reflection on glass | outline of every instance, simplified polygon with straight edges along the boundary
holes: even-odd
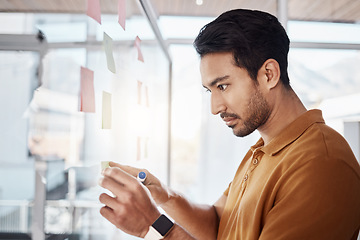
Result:
[[[360,55],[359,51],[353,50],[301,49],[291,49],[289,55],[289,69],[290,81],[293,87],[305,104],[309,107],[316,107],[324,100],[331,98],[339,97],[356,93],[360,91],[360,84],[358,63],[360,59]]]
[[[169,63],[158,43],[145,17],[141,16],[130,17],[126,25],[126,33],[117,22],[117,16],[104,16],[104,23],[98,30],[86,16],[76,15],[35,15],[28,24],[43,31],[50,43],[85,41],[88,34],[94,39],[97,31],[113,34],[116,41],[113,51],[116,68],[116,75],[107,69],[105,55],[101,43],[90,47],[86,44],[79,44],[79,48],[50,49],[42,61],[43,67],[42,80],[39,87],[36,73],[40,58],[26,53],[0,53],[0,86],[2,107],[8,114],[1,115],[0,134],[1,169],[0,198],[0,231],[30,233],[32,220],[44,218],[44,230],[47,235],[63,235],[81,236],[81,239],[133,239],[117,229],[99,214],[100,205],[97,199],[103,190],[98,185],[101,160],[111,160],[147,168],[159,177],[162,181],[167,182],[168,111]],[[84,113],[79,111],[80,69],[82,65],[94,71],[95,105],[96,113]],[[39,180],[46,191],[46,198],[43,205],[44,213],[36,216],[32,214],[35,188],[35,160],[45,163]],[[102,96],[103,90],[112,94],[112,129],[102,129]],[[141,46],[144,62],[137,61],[137,49],[133,46],[137,34],[143,40]],[[138,104],[138,81],[143,82],[142,102]]]
[[[360,24],[346,23],[340,23],[318,22],[292,21],[288,21],[288,34],[291,41],[300,42],[314,42],[337,43],[360,43]]]

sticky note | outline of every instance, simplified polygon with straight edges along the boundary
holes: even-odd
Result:
[[[101,24],[101,13],[100,4],[100,0],[87,0],[87,15],[95,20],[100,24]]]
[[[142,82],[138,80],[137,83],[137,87],[138,85],[137,90],[138,97],[137,101],[138,99],[138,104],[141,105],[142,99]]]
[[[109,36],[104,32],[103,43],[105,50],[107,62],[107,66],[110,71],[114,73],[116,73],[115,64],[113,56],[113,41],[111,37]]]
[[[111,129],[112,120],[112,116],[111,97],[111,93],[110,93],[103,91],[102,96],[102,129]]]
[[[145,86],[145,103],[146,107],[147,107],[151,106],[149,104],[149,101],[148,88],[149,87]]]
[[[103,170],[111,166],[109,166],[109,161],[102,161],[101,164],[101,170]]]
[[[134,44],[137,49],[138,55],[138,60],[142,62],[144,62],[144,60],[141,50],[141,45],[140,47],[141,41],[141,40],[137,35],[135,39],[135,44]]]
[[[144,153],[144,158],[148,158],[148,143],[149,139],[147,136],[145,140]]]
[[[83,67],[81,67],[81,72],[80,93],[80,111],[85,112],[95,112],[95,102],[94,83],[94,72],[91,70],[87,68]]]
[[[118,21],[122,28],[125,30],[126,14],[126,0],[118,0]]]

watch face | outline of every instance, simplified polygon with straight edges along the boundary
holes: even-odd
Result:
[[[152,225],[162,236],[165,236],[167,233],[173,226],[174,225],[172,221],[168,219],[165,215],[161,215]]]

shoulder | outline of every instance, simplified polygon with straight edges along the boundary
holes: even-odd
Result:
[[[328,167],[332,166],[337,169],[340,166],[351,169],[360,180],[360,167],[349,145],[343,136],[330,127],[323,123],[314,123],[297,139],[289,147],[289,152],[293,152],[294,160],[300,161],[299,164],[315,165],[320,164],[320,165],[324,164]]]

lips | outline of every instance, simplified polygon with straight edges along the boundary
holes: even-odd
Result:
[[[235,121],[238,119],[235,117],[224,117],[223,120],[223,122],[224,120],[227,126],[231,126],[235,125]]]
[[[223,112],[223,113],[220,114],[220,116],[225,122],[227,126],[232,128],[236,125],[236,121],[241,118],[236,114]]]

